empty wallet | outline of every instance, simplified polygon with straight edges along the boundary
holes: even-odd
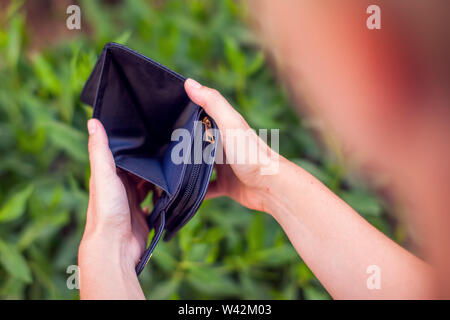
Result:
[[[184,87],[185,78],[164,66],[120,44],[108,43],[104,47],[92,72],[81,94],[81,100],[85,103],[93,106],[93,117],[101,121],[105,128],[116,166],[154,185],[158,191],[159,197],[147,219],[149,229],[156,232],[136,267],[136,273],[139,275],[149,260],[157,243],[164,231],[164,240],[168,240],[194,216],[204,198],[213,168],[217,144],[217,126],[213,119],[199,106],[193,103],[186,94]],[[183,134],[172,136],[176,128]]]

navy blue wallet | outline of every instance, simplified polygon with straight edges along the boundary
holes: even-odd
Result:
[[[122,45],[108,42],[104,47],[92,72],[81,94],[81,100],[85,103],[93,106],[93,117],[99,119],[105,127],[109,140],[109,144],[117,167],[154,185],[159,192],[158,198],[147,220],[150,230],[155,229],[154,237],[135,268],[138,275],[143,270],[163,232],[165,241],[169,239],[194,216],[204,198],[213,168],[217,142],[216,132],[217,127],[213,119],[199,106],[193,103],[186,94],[184,87],[185,78],[160,64]],[[175,129],[184,134],[172,136]]]

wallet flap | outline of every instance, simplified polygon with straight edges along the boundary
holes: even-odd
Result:
[[[83,88],[80,98],[82,102],[91,106],[94,106],[95,101],[98,90],[101,75],[104,64],[105,58],[105,53],[106,49],[103,49],[95,65],[93,70],[90,75]]]

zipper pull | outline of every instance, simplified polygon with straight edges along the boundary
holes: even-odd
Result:
[[[203,123],[205,127],[205,131],[206,141],[210,143],[214,143],[215,141],[214,135],[213,135],[211,131],[212,127],[211,122],[207,116],[206,116],[202,119],[202,123]]]

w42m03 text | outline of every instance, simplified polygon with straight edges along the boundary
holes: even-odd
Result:
[[[187,304],[179,307],[178,312],[179,315],[200,315],[208,318],[215,313],[217,314],[230,315],[268,315],[272,314],[272,310],[271,305],[267,304],[263,305],[241,304],[234,304],[220,305],[220,308],[217,304],[215,307],[211,306],[195,306]]]

